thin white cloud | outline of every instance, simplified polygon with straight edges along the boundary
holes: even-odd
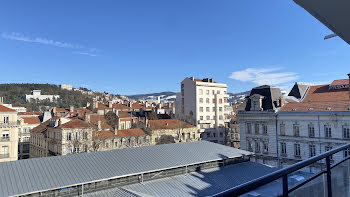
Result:
[[[94,57],[98,55],[91,53],[84,52],[76,51],[72,53],[83,55]]]
[[[229,78],[245,82],[251,82],[258,85],[282,85],[288,83],[295,82],[295,80],[299,77],[297,73],[289,72],[283,72],[282,73],[281,68],[247,68],[247,69],[240,71],[233,72]]]
[[[36,37],[34,38],[26,36],[20,33],[13,32],[11,33],[2,33],[1,36],[3,39],[20,41],[34,43],[42,44],[47,45],[55,46],[56,47],[65,48],[79,50],[86,51],[88,52],[81,52],[77,54],[79,54],[93,56],[98,56],[95,54],[94,53],[98,51],[96,48],[89,48],[81,45],[68,42],[55,41],[55,40],[40,37]]]

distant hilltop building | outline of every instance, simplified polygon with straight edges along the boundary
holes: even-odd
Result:
[[[61,89],[66,90],[72,91],[73,90],[73,86],[69,84],[61,84],[60,87]]]
[[[60,97],[59,95],[41,95],[41,90],[33,90],[31,95],[26,95],[25,98],[26,96],[26,101],[29,102],[31,101],[31,99],[37,100],[35,99],[42,100],[48,99],[52,102],[55,99],[61,98]]]

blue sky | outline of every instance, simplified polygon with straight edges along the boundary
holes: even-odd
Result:
[[[350,48],[341,38],[334,38],[324,41],[323,36],[333,33],[291,0],[221,0],[217,1],[209,0],[128,0],[120,1],[114,0],[106,1],[20,1],[12,0],[2,2],[0,8],[0,83],[67,83],[77,87],[85,87],[95,90],[126,95],[133,94],[166,91],[179,91],[181,82],[185,77],[194,76],[200,78],[209,77],[228,85],[228,92],[242,92],[262,84],[272,84],[287,89],[296,81],[320,83],[327,83],[335,79],[346,78],[349,71]]]

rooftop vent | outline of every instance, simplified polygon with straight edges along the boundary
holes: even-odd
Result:
[[[296,111],[296,108],[293,108],[292,111]]]
[[[307,110],[312,111],[313,111],[313,108],[310,108]]]
[[[330,111],[332,108],[331,107],[327,107],[326,110]]]

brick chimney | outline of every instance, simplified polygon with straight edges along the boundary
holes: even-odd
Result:
[[[349,100],[350,98],[350,73],[348,74],[349,80]]]

